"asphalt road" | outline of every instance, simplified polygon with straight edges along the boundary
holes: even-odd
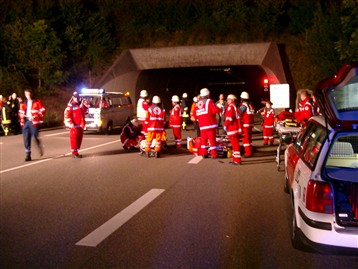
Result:
[[[184,148],[178,149],[173,148],[172,132],[168,131],[169,149],[159,158],[147,158],[136,152],[125,152],[121,147],[118,134],[111,135],[85,134],[82,149],[83,159],[72,159],[70,155],[68,132],[63,129],[40,132],[45,148],[45,155],[40,158],[35,148],[33,152],[33,161],[25,163],[22,136],[0,137],[0,203],[1,216],[0,225],[0,268],[169,268],[182,269],[199,268],[358,268],[357,256],[344,255],[320,254],[311,250],[301,251],[293,249],[290,242],[291,209],[288,195],[283,192],[283,172],[277,171],[275,161],[276,147],[262,146],[261,134],[255,134],[256,151],[253,158],[243,159],[243,166],[229,165],[229,159],[197,159]],[[183,138],[195,132],[183,132]]]

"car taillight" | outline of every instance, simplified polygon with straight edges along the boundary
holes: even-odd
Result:
[[[329,214],[333,213],[333,196],[332,189],[331,185],[325,182],[321,182],[312,180],[309,180],[307,188],[306,197],[306,208],[311,211],[320,213],[324,213]]]

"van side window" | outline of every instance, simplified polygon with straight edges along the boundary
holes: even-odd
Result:
[[[129,99],[126,97],[124,96],[120,98],[121,100],[121,105],[125,106],[130,104]]]
[[[111,100],[112,99],[113,106],[118,107],[116,106],[121,106],[120,97],[118,96],[112,96]]]

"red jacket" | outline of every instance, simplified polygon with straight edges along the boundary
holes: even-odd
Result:
[[[235,103],[233,102],[228,105],[225,111],[225,119],[224,126],[228,127],[227,128],[226,133],[227,131],[227,135],[232,136],[230,135],[240,134],[242,133],[241,120]]]
[[[164,131],[165,121],[165,110],[162,108],[154,104],[148,108],[148,112],[146,120],[148,123],[148,129],[147,127],[148,132],[163,131]]]
[[[170,117],[169,121],[170,127],[175,128],[181,128],[182,121],[182,117],[181,108],[179,104],[175,104],[171,111],[170,112]]]
[[[240,110],[242,111],[241,115],[242,115],[243,128],[252,128],[254,125],[254,110],[253,106],[250,103],[244,102],[240,104]]]
[[[306,121],[311,117],[313,116],[314,110],[314,109],[310,100],[310,98],[309,96],[300,102],[297,110],[294,114],[296,119],[300,122],[302,122]]]
[[[32,100],[31,113],[31,119],[32,123],[36,128],[39,124],[43,123],[43,118],[46,112],[46,110],[41,101],[39,100]],[[25,123],[27,106],[27,101],[26,101],[22,103],[21,102],[19,109],[18,114],[20,121],[22,127]]]
[[[212,100],[208,98],[206,99],[207,98],[203,99],[200,99],[195,106],[194,115],[198,122],[200,130],[206,130],[216,128],[218,127],[216,116],[217,113],[221,112],[220,108],[218,108]]]
[[[266,128],[273,128],[274,126],[275,116],[275,112],[273,108],[265,108],[262,114],[263,118],[264,116],[263,127]]]
[[[75,128],[80,128],[78,127],[85,128],[85,113],[87,112],[87,108],[84,106],[80,104],[76,103],[69,103],[66,108],[65,115],[65,119],[67,123]]]

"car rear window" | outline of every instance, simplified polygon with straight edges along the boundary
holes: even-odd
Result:
[[[356,71],[352,70],[350,75],[348,75],[346,80],[344,81],[334,89],[329,92],[330,99],[338,113],[338,118],[342,120],[356,120],[356,113],[358,109],[358,76],[354,72]]]

